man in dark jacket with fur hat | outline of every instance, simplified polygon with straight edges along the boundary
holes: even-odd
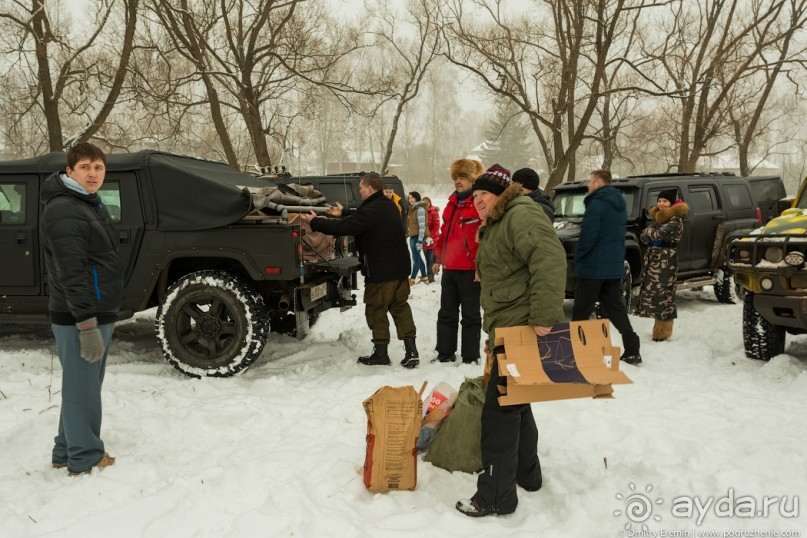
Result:
[[[632,328],[622,296],[621,284],[624,273],[625,240],[627,213],[625,201],[620,191],[611,185],[612,177],[609,170],[596,170],[589,175],[588,194],[584,201],[586,207],[576,248],[574,271],[576,278],[575,296],[573,307],[573,321],[589,320],[598,300],[606,316],[621,333],[625,350],[620,359],[630,364],[641,364],[639,337]]]
[[[44,205],[40,227],[49,287],[49,312],[62,370],[62,402],[58,430],[52,453],[53,468],[67,468],[70,475],[89,473],[92,467],[103,468],[114,464],[115,459],[109,456],[100,437],[102,415],[101,390],[109,347],[122,295],[122,269],[116,232],[105,207],[97,193],[104,181],[107,162],[102,151],[91,143],[80,143],[68,152],[66,172],[53,174],[44,182],[40,197]]]
[[[376,172],[360,177],[359,190],[363,201],[355,211],[345,210],[339,203],[328,213],[339,219],[328,219],[315,214],[301,215],[302,219],[309,223],[313,231],[342,236],[354,236],[362,264],[362,273],[365,279],[365,290],[364,297],[366,321],[372,333],[373,351],[369,356],[359,357],[358,362],[367,365],[389,365],[391,361],[388,354],[390,335],[388,314],[392,315],[399,339],[403,340],[406,354],[400,364],[407,368],[415,368],[419,363],[419,356],[416,347],[416,330],[408,300],[410,289],[409,279],[410,259],[399,210],[394,202],[384,196],[382,179]]]

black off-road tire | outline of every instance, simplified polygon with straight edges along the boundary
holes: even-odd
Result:
[[[718,281],[713,286],[715,296],[718,302],[725,304],[734,304],[734,284],[732,271],[726,266],[722,266],[717,271],[715,275]]]
[[[164,356],[178,370],[192,377],[228,377],[243,371],[259,357],[266,343],[269,327],[262,297],[238,276],[224,271],[207,270],[192,273],[181,278],[168,290],[165,300],[158,310],[156,320],[156,331]]]
[[[743,301],[743,338],[746,357],[758,360],[768,361],[773,357],[784,352],[786,333],[785,328],[771,323],[764,319],[755,308],[753,302],[754,294],[749,292],[745,294]]]

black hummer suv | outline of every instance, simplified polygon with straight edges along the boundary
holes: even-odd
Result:
[[[153,151],[108,155],[106,180],[100,192],[117,230],[125,272],[123,299],[119,319],[125,319],[140,311],[159,306],[156,319],[157,336],[167,361],[190,376],[229,376],[244,370],[262,353],[273,320],[290,320],[299,339],[307,334],[309,323],[321,312],[331,308],[345,309],[357,304],[352,293],[357,283],[358,259],[342,250],[342,241],[334,241],[335,253],[315,259],[303,257],[306,236],[302,227],[283,215],[267,215],[253,210],[249,187],[267,187],[267,181],[236,171],[221,163]],[[47,283],[38,231],[40,213],[39,189],[46,176],[66,168],[65,153],[51,153],[41,157],[0,163],[0,322],[48,322]],[[299,177],[301,183],[316,183]]]
[[[677,290],[713,285],[718,302],[733,303],[731,275],[725,264],[725,246],[728,238],[739,230],[749,230],[761,225],[768,215],[773,215],[776,210],[769,210],[771,200],[756,198],[750,180],[755,180],[762,187],[773,185],[771,189],[760,188],[759,192],[769,192],[774,196],[773,205],[785,194],[781,178],[772,176],[744,178],[729,174],[704,173],[690,174],[675,173],[625,177],[613,180],[612,185],[621,191],[626,201],[628,215],[623,286],[625,301],[630,310],[634,287],[639,285],[644,250],[646,246],[640,242],[639,235],[648,223],[650,207],[654,205],[661,191],[676,188],[682,200],[690,206],[690,213],[685,219],[684,232],[678,249],[679,265]],[[573,297],[575,283],[574,264],[574,252],[585,208],[584,199],[587,194],[587,180],[564,183],[556,187],[554,202],[556,209],[554,226],[567,254],[567,297]]]

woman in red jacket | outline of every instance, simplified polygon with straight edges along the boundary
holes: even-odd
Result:
[[[424,197],[423,200],[426,204],[427,210],[427,224],[429,231],[429,237],[424,242],[423,250],[425,255],[428,280],[429,284],[435,282],[433,269],[434,259],[434,243],[440,238],[440,224],[439,207],[433,206],[429,197]]]
[[[443,212],[443,222],[439,240],[435,241],[433,273],[438,275],[441,264],[445,270],[441,282],[441,301],[437,324],[437,362],[454,362],[456,358],[458,331],[461,316],[462,333],[460,347],[463,363],[478,363],[480,355],[481,321],[480,298],[480,285],[476,277],[475,259],[478,246],[477,232],[481,223],[471,195],[474,180],[485,171],[482,162],[470,159],[458,159],[451,164],[450,174],[456,190],[449,198],[447,206]]]

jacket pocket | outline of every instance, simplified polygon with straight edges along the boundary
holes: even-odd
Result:
[[[527,282],[521,282],[515,285],[498,287],[491,290],[490,293],[491,298],[494,302],[503,303],[511,303],[520,298],[527,292]]]

